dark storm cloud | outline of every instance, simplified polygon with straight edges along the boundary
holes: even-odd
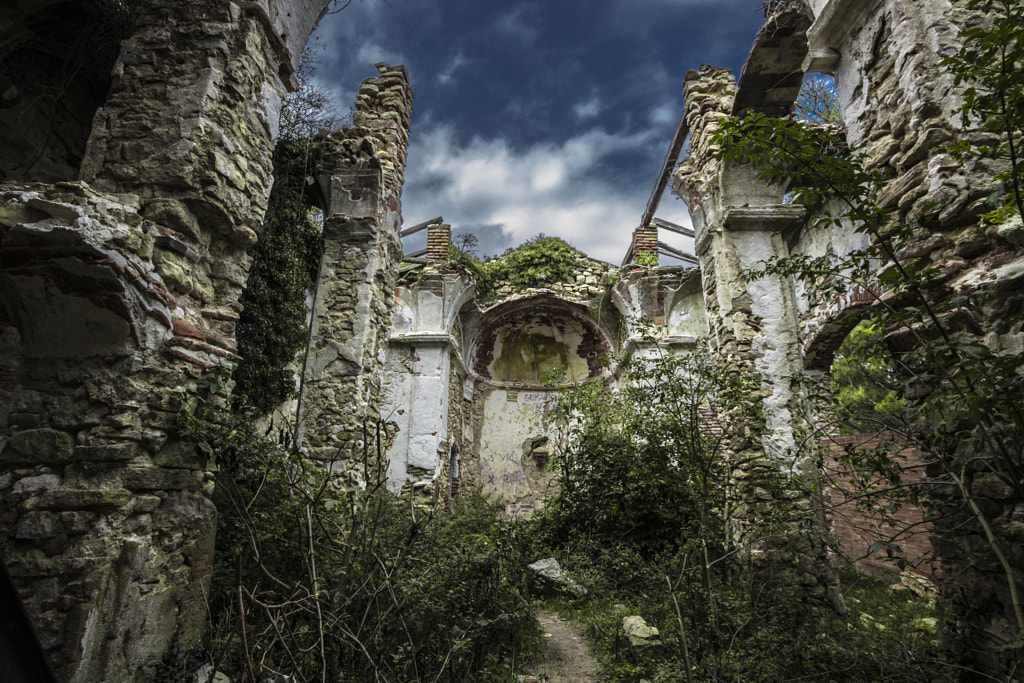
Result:
[[[600,258],[618,261],[641,214],[682,109],[681,89],[684,72],[704,62],[739,68],[761,19],[759,0],[576,0],[481,3],[477,0],[447,0],[443,2],[366,0],[326,19],[318,32],[326,46],[319,81],[334,89],[347,112],[360,81],[375,74],[374,61],[403,62],[409,70],[416,97],[403,210],[408,225],[442,213],[455,229],[488,229],[488,254],[541,232],[560,236]],[[659,215],[675,222],[687,222],[682,202],[664,200]]]

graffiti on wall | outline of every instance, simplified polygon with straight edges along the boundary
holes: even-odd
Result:
[[[514,389],[495,388],[491,390],[484,400],[484,415],[480,443],[480,472],[485,495],[493,499],[500,498],[508,504],[532,502],[546,496],[546,485],[550,477],[547,469],[540,467],[530,454],[530,445],[548,435],[547,406],[552,396],[553,391],[518,391]]]

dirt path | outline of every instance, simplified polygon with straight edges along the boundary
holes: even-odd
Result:
[[[570,623],[552,612],[540,612],[538,616],[548,643],[544,658],[532,668],[531,675],[543,681],[554,683],[593,683],[597,681],[597,665],[583,638]]]

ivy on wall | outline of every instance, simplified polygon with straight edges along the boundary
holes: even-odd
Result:
[[[497,295],[498,286],[509,285],[515,293],[532,288],[545,288],[557,283],[571,282],[586,256],[561,239],[540,234],[521,245],[507,250],[499,257],[481,260],[455,247],[450,248],[449,263],[459,264],[469,271],[477,283],[477,300],[486,302],[493,300]]]
[[[237,327],[238,349],[243,359],[235,370],[236,394],[242,395],[261,412],[267,413],[295,393],[295,384],[290,364],[305,343],[307,334],[306,294],[315,285],[322,248],[321,226],[313,219],[312,185],[306,182],[307,176],[318,167],[323,156],[325,142],[312,138],[281,139],[276,147],[273,159],[275,179],[259,240],[250,253],[253,259],[247,286],[240,300],[244,307]]]

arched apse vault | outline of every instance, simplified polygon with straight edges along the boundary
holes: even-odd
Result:
[[[574,383],[601,376],[604,371],[601,359],[612,351],[611,335],[599,325],[584,305],[548,295],[541,295],[503,303],[484,312],[468,350],[467,361],[473,372],[485,381],[532,387],[545,387],[550,372],[563,372],[563,381]]]
[[[610,378],[610,372],[601,359],[614,351],[614,335],[592,315],[585,305],[548,294],[542,294],[504,302],[467,319],[466,363],[474,378],[473,408],[474,422],[471,449],[464,450],[465,468],[490,498],[502,500],[509,516],[526,515],[537,509],[552,492],[553,474],[548,462],[555,445],[555,436],[548,421],[550,404],[557,390],[548,380],[559,378],[562,383],[578,383],[591,379]]]

